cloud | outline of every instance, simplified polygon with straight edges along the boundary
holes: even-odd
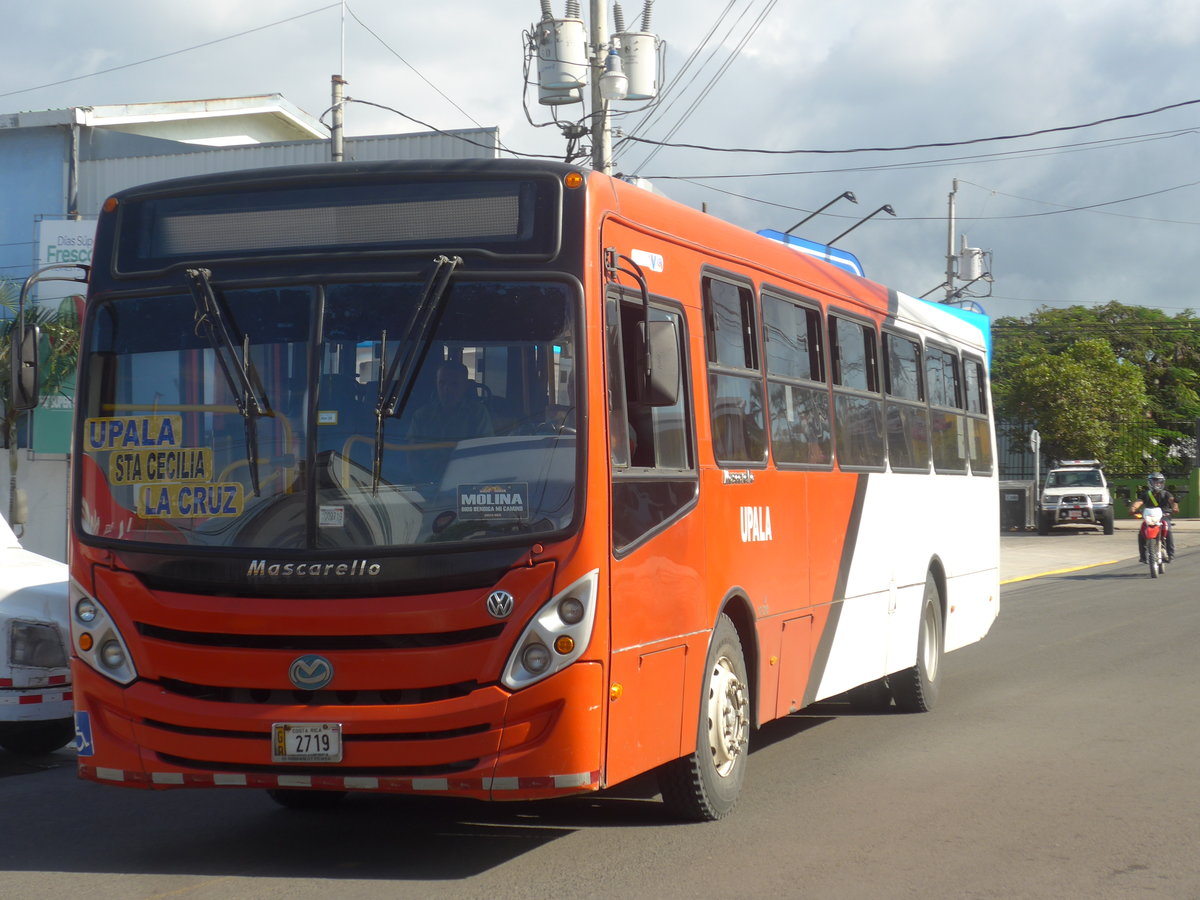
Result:
[[[832,149],[958,140],[1081,123],[1200,97],[1200,7],[1191,0],[1164,0],[1135,9],[1122,0],[891,0],[843,0],[835,5],[797,0],[656,0],[653,27],[667,41],[668,79],[699,49],[692,69],[677,87],[672,110],[640,134],[660,141],[682,119],[673,140],[717,146]],[[751,228],[787,226],[847,188],[860,195],[860,206],[833,209],[810,224],[812,237],[825,240],[882,203],[892,203],[900,217],[869,222],[846,239],[845,248],[861,255],[869,274],[912,293],[923,293],[944,278],[948,195],[954,177],[977,184],[960,190],[961,232],[995,255],[995,298],[985,303],[997,314],[1026,314],[1038,303],[1109,299],[1169,308],[1196,306],[1185,271],[1200,230],[1196,187],[1107,208],[1028,219],[1051,203],[1079,208],[1190,182],[1196,170],[1200,107],[1155,116],[1022,141],[902,153],[771,157],[665,149],[655,154],[647,175],[743,173],[753,177],[717,182],[662,182],[665,193]],[[341,10],[320,0],[211,0],[203,5],[121,0],[89,5],[44,0],[8,10],[9,47],[0,62],[0,94],[122,66],[128,68],[0,98],[6,111],[278,92],[316,116],[330,105],[330,76],[344,66]],[[445,98],[485,125],[499,124],[506,145],[530,153],[562,153],[566,147],[556,127],[531,128],[521,107],[522,32],[541,15],[537,0],[446,0],[436,5],[351,0],[343,34],[349,95],[393,107],[438,128],[470,127],[471,121]],[[906,163],[1186,130],[1183,136],[1082,152],[1052,149],[1001,160],[966,160],[902,169]],[[423,130],[399,116],[353,105],[345,116],[349,134]],[[622,155],[620,164],[635,169],[653,148],[639,147]],[[529,114],[540,124],[551,120],[531,91]],[[734,53],[760,13],[770,13],[735,58]],[[640,2],[623,2],[627,21],[641,14]],[[620,126],[634,130],[642,115],[623,118]],[[764,178],[768,172],[809,173]]]

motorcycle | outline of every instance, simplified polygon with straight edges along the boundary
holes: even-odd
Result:
[[[1146,560],[1150,568],[1150,574],[1152,578],[1157,578],[1159,574],[1165,574],[1166,550],[1166,539],[1169,520],[1160,508],[1144,508],[1140,516],[1142,520],[1140,532],[1145,541]]]

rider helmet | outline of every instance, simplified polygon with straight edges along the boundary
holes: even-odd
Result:
[[[1149,487],[1153,490],[1161,490],[1165,485],[1165,479],[1161,472],[1153,472],[1148,477],[1148,481]]]

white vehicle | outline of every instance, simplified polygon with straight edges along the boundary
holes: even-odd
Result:
[[[1079,460],[1064,460],[1048,473],[1038,506],[1037,523],[1038,534],[1047,535],[1052,527],[1063,525],[1091,525],[1102,528],[1104,534],[1111,535],[1114,530],[1114,511],[1110,492],[1099,461],[1092,459]]]
[[[67,565],[24,549],[6,521],[0,516],[0,747],[17,754],[37,755],[54,751],[74,739],[72,688],[66,639],[69,630]]]

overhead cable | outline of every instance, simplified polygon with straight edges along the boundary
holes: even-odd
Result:
[[[340,6],[340,2],[330,4],[284,19],[184,48],[141,60],[83,74],[36,86],[0,93],[0,97],[6,97],[56,86],[145,64],[207,47],[284,24]]]
[[[1089,128],[1104,124],[1148,116],[1193,105],[1200,104],[1200,99],[1193,99],[1140,112],[1119,115],[1080,124],[1041,129],[1020,133],[954,141],[934,142],[895,146],[884,146],[838,149],[787,149],[783,150],[739,147],[717,147],[697,144],[656,141],[627,134],[623,140],[655,146],[683,149],[692,149],[725,153],[753,153],[767,155],[798,155],[802,154],[831,155],[876,152],[899,152],[912,150],[964,146],[981,143],[1022,139],[1051,133],[1064,132]]]

